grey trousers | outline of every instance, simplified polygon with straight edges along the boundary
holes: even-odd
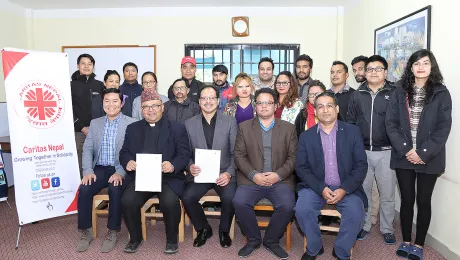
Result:
[[[382,234],[387,233],[394,233],[393,222],[395,214],[395,202],[396,176],[394,171],[390,169],[391,150],[381,151],[366,151],[368,164],[368,172],[363,184],[363,188],[367,196],[369,205],[369,209],[371,209],[373,204],[372,195],[372,188],[375,177],[380,198],[380,231]],[[367,211],[363,229],[370,232],[371,224],[371,210]]]
[[[75,132],[75,139],[77,152],[80,175],[81,179],[83,175],[82,172],[82,159],[83,145],[85,141],[86,137],[86,135],[82,132]]]

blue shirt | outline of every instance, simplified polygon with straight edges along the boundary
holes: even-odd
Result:
[[[117,118],[110,122],[109,118],[106,116],[104,127],[104,133],[100,152],[98,160],[96,165],[107,166],[114,166],[115,156],[115,142],[118,128],[121,116],[121,112]]]
[[[264,127],[264,126],[260,120],[260,119],[259,117],[259,122],[261,127],[264,131],[268,131],[273,128],[275,123],[275,118],[272,122],[268,127]]]

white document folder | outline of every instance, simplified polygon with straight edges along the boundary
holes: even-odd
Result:
[[[135,189],[136,191],[155,192],[162,192],[162,173],[161,169],[162,159],[162,154],[136,154],[136,168]]]
[[[194,183],[215,183],[220,174],[220,165],[221,151],[219,150],[195,149],[195,164],[201,168],[201,171],[198,176],[194,177]]]

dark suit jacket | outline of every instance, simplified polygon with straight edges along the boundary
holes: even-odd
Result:
[[[337,161],[340,179],[342,188],[349,194],[355,194],[363,200],[364,206],[366,209],[368,201],[363,189],[362,184],[366,176],[368,167],[367,158],[365,151],[361,134],[359,128],[355,126],[341,121],[337,121],[338,125],[337,138]],[[324,156],[320,134],[318,130],[318,125],[315,126],[302,133],[299,138],[299,145],[297,154],[296,169],[296,173],[301,181],[298,185],[298,190],[305,188],[310,188],[322,197],[322,192],[327,185],[325,183],[325,165]]]
[[[214,133],[212,148],[212,150],[221,150],[220,169],[220,173],[226,172],[230,173],[234,178],[235,176],[236,166],[234,160],[234,149],[237,132],[238,129],[235,118],[230,116],[221,114],[217,111],[216,123]],[[187,168],[194,163],[195,153],[195,149],[207,149],[207,146],[202,123],[203,114],[199,114],[185,121],[185,125],[188,133],[192,152],[192,157]]]
[[[263,154],[262,131],[258,117],[240,123],[235,145],[235,162],[238,168],[237,175],[237,181],[238,185],[256,185],[253,181],[248,178],[249,173],[254,170],[262,173],[264,163]],[[288,122],[279,119],[275,119],[275,124],[272,130],[272,171],[278,173],[281,178],[281,182],[287,184],[293,189],[295,189],[295,180],[293,173],[295,169],[295,165],[298,139],[294,125]]]
[[[169,161],[174,167],[174,173],[164,173],[162,177],[178,195],[182,195],[185,179],[184,170],[189,162],[191,155],[188,136],[184,125],[162,118],[159,140],[159,146],[161,150],[162,157],[162,161]],[[126,171],[131,180],[135,180],[135,171],[127,171],[126,167],[129,161],[132,160],[136,161],[136,154],[142,151],[147,121],[144,119],[133,123],[127,127],[123,146],[120,152],[120,163]]]

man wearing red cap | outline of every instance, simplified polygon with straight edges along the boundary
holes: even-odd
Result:
[[[198,103],[198,95],[199,91],[206,85],[204,83],[195,79],[196,69],[196,59],[190,56],[186,56],[182,59],[181,64],[181,71],[182,77],[186,82],[186,86],[189,88],[188,97],[192,102]],[[171,86],[168,91],[168,98],[171,100],[175,97],[173,93],[173,86]]]

